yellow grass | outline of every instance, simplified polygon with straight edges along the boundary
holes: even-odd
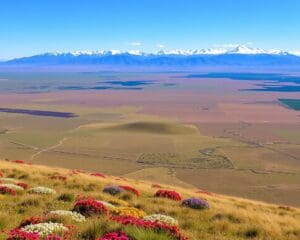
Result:
[[[11,177],[27,183],[32,187],[41,185],[55,189],[58,194],[51,196],[32,195],[25,192],[15,197],[4,195],[0,195],[0,230],[8,230],[17,227],[23,219],[32,216],[41,215],[45,212],[60,209],[71,210],[75,201],[67,202],[63,202],[56,199],[62,194],[67,193],[76,195],[83,194],[93,196],[100,200],[109,201],[112,197],[102,192],[103,187],[110,184],[117,185],[130,185],[141,191],[141,197],[132,196],[126,200],[131,207],[138,207],[147,214],[160,213],[170,215],[178,220],[180,229],[191,239],[200,240],[200,239],[219,240],[257,239],[276,240],[295,240],[300,238],[300,210],[296,208],[279,207],[278,205],[274,205],[261,202],[215,194],[211,195],[196,193],[197,189],[167,185],[163,185],[164,189],[173,189],[180,193],[184,198],[193,197],[201,197],[207,199],[211,207],[209,210],[196,210],[190,209],[180,206],[180,202],[152,197],[157,189],[151,187],[151,182],[129,179],[121,180],[113,176],[109,176],[105,178],[100,178],[86,174],[70,175],[70,169],[54,168],[37,165],[28,165],[12,163],[7,161],[1,161],[0,166],[6,177]],[[68,178],[66,182],[53,180],[48,177],[54,174],[64,175]],[[77,225],[78,229],[85,229],[92,222],[84,223]],[[23,203],[29,200],[38,202],[33,206],[29,206]],[[0,239],[5,239],[5,234],[1,233]]]

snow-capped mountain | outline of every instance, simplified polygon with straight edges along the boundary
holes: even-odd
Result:
[[[128,51],[111,50],[93,51],[58,52],[46,53],[33,56],[15,59],[1,63],[0,66],[26,66],[46,66],[69,65],[67,66],[80,65],[107,66],[123,66],[127,67],[131,66],[154,67],[201,67],[206,66],[213,67],[217,66],[254,67],[291,67],[300,66],[300,51],[289,52],[274,49],[268,50],[241,45],[229,48],[213,48],[197,50],[163,50],[153,53],[148,53],[136,50]]]

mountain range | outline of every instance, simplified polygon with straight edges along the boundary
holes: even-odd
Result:
[[[232,48],[216,48],[196,50],[181,50],[159,51],[155,53],[147,53],[135,50],[131,51],[119,51],[115,50],[105,51],[86,51],[64,52],[57,52],[47,53],[26,57],[18,58],[0,62],[0,68],[14,67],[23,66],[21,67],[60,66],[94,66],[103,67],[107,66],[114,67],[157,67],[162,68],[169,67],[193,68],[210,67],[264,67],[273,68],[275,67],[296,68],[300,67],[300,52],[295,52],[276,50],[266,50],[258,48],[253,48],[246,46],[239,46]]]

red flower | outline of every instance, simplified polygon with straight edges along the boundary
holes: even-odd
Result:
[[[17,185],[23,188],[23,189],[27,189],[28,188],[28,184],[23,182],[20,182],[15,185]]]
[[[105,178],[105,177],[106,176],[101,173],[92,173],[89,175],[93,176]]]
[[[73,211],[74,211],[78,212],[87,217],[94,215],[105,214],[108,212],[106,207],[99,201],[98,201],[91,199],[88,199],[84,200],[80,200],[76,202]]]
[[[163,223],[155,221],[146,221],[142,219],[128,216],[111,216],[111,220],[119,223],[125,225],[130,225],[143,228],[150,229],[158,231],[162,231],[170,233],[175,239],[180,240],[188,240],[188,238],[182,235],[180,232],[179,228],[176,226],[172,226],[165,223]]]
[[[121,188],[126,191],[127,191],[131,192],[137,196],[141,195],[140,194],[140,192],[136,189],[130,186],[122,185],[118,187],[120,187]]]
[[[16,163],[23,164],[27,163],[23,160],[12,160],[11,162]]]
[[[155,195],[155,197],[160,197],[172,199],[178,201],[180,201],[182,199],[181,195],[175,191],[167,190],[158,190]]]
[[[67,177],[59,175],[54,175],[49,177],[51,178],[50,179],[60,180],[64,181],[67,180]]]
[[[27,219],[23,220],[19,226],[19,228],[22,228],[28,225],[35,224],[37,224],[45,222],[47,220],[46,217],[33,216]]]
[[[14,229],[10,231],[9,236],[7,239],[8,240],[39,240],[39,234],[37,233],[28,233],[19,229]]]
[[[121,231],[122,232],[113,232],[105,234],[103,237],[96,239],[99,240],[130,240],[130,239],[125,233]]]
[[[45,239],[46,240],[61,240],[63,239],[59,236],[51,234],[52,235],[48,235]]]
[[[15,190],[5,186],[0,186],[0,194],[9,194],[15,196],[16,195],[16,191]]]

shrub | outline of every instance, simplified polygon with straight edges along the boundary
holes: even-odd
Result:
[[[50,223],[44,222],[46,223],[41,223],[28,225],[20,229],[23,231],[29,233],[38,233],[38,235],[42,237],[46,237],[52,234],[60,233],[63,234],[67,233],[69,230],[68,228],[61,223],[56,223],[48,222]]]
[[[146,221],[142,219],[131,217],[125,216],[112,216],[111,219],[112,220],[119,223],[123,225],[128,225],[135,226],[140,228],[151,229],[160,232],[160,231],[168,233],[178,240],[188,240],[188,238],[182,235],[180,232],[179,228],[176,226],[171,226],[167,224],[158,222],[150,221]]]
[[[92,173],[89,175],[93,176],[105,178],[105,175],[101,173]]]
[[[154,215],[149,215],[145,217],[144,216],[144,220],[149,221],[154,221],[168,224],[169,225],[177,226],[178,225],[178,221],[175,219],[169,216],[160,214],[152,214]]]
[[[145,216],[145,212],[139,209],[132,207],[117,207],[112,210],[112,212],[113,214],[123,216],[129,216],[137,218],[143,218]]]
[[[5,184],[1,184],[0,187],[7,187],[16,191],[21,191],[25,190],[21,187],[15,184],[9,183]]]
[[[117,186],[106,186],[103,190],[104,193],[109,193],[107,194],[115,195],[119,194],[124,191],[123,189]]]
[[[19,182],[15,185],[22,187],[23,189],[27,189],[28,188],[28,184],[23,182]]]
[[[136,189],[130,186],[124,185],[122,185],[118,187],[120,187],[120,188],[126,191],[128,191],[136,195],[137,196],[141,195],[140,194],[140,192]]]
[[[155,195],[155,197],[160,197],[172,199],[178,201],[180,201],[182,199],[181,195],[175,191],[167,190],[158,190]]]
[[[103,237],[96,239],[99,240],[130,240],[130,238],[123,232],[113,232],[105,234]]]
[[[50,188],[45,187],[41,186],[37,186],[39,187],[35,187],[28,190],[29,193],[42,194],[55,194],[56,192],[56,191]]]
[[[24,207],[33,206],[37,207],[38,205],[39,207],[40,202],[36,199],[27,199],[23,201],[23,203],[22,201],[20,205]]]
[[[81,214],[86,217],[89,217],[95,215],[107,214],[107,208],[99,201],[88,199],[86,200],[80,200],[76,202],[74,207],[73,210]]]
[[[67,180],[67,177],[59,175],[54,175],[49,177],[51,178],[50,179],[56,180],[60,180],[64,181]]]
[[[128,206],[129,205],[126,201],[119,199],[109,199],[108,202],[114,205],[119,206]]]
[[[26,219],[22,221],[18,228],[22,228],[28,225],[31,225],[41,223],[46,221],[46,218],[44,217],[37,216],[33,216],[31,217]]]
[[[198,198],[190,198],[188,199],[184,199],[186,200],[182,201],[182,206],[184,206],[195,209],[208,209],[209,207],[209,206],[208,202],[202,199]]]
[[[57,199],[60,201],[68,202],[72,202],[74,199],[74,195],[70,193],[62,193]]]
[[[7,194],[15,196],[16,195],[16,191],[15,190],[5,186],[0,186],[0,194]]]
[[[19,229],[14,229],[10,231],[7,240],[39,240],[40,238],[39,239],[39,234],[37,233],[29,233]]]
[[[52,215],[50,214],[61,216],[67,216],[72,217],[70,218],[76,222],[85,222],[86,220],[85,216],[84,216],[77,212],[64,210],[56,210],[54,211],[50,211],[49,214]]]

